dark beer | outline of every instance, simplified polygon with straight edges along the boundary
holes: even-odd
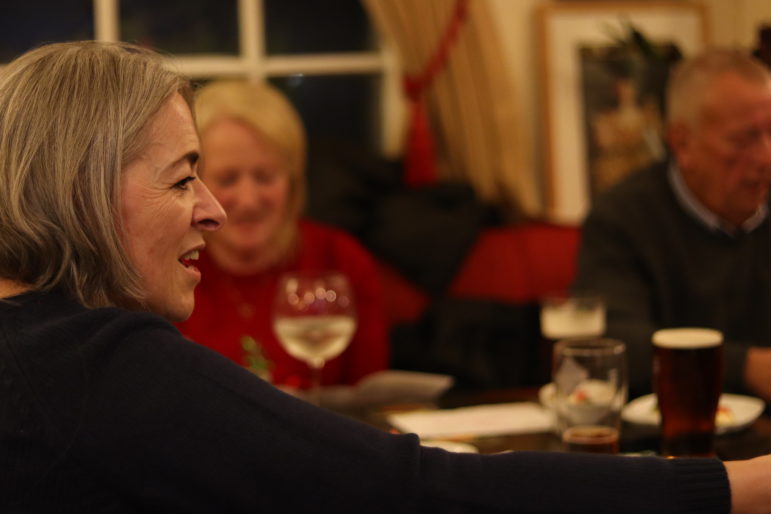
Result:
[[[576,426],[568,428],[563,432],[562,437],[566,450],[573,452],[601,453],[614,454],[619,452],[619,432],[616,428],[605,426],[587,425],[589,426]]]
[[[714,442],[715,420],[723,380],[722,344],[723,338],[720,332],[708,329],[668,329],[657,331],[653,336],[654,353],[653,362],[654,387],[658,400],[658,406],[661,417],[661,451],[664,456],[714,456]]]

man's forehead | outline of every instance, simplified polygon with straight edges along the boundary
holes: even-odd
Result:
[[[711,119],[720,123],[747,122],[764,120],[771,116],[771,81],[762,82],[754,81],[732,74],[727,74],[716,81],[705,95],[703,107],[703,113],[706,119]]]

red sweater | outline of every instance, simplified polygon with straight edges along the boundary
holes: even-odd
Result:
[[[190,339],[209,347],[242,365],[247,365],[249,356],[242,346],[243,337],[249,336],[260,344],[263,354],[270,363],[271,378],[274,384],[307,387],[310,383],[310,370],[307,364],[289,355],[282,347],[272,329],[271,308],[279,277],[282,272],[304,270],[337,270],[346,274],[352,283],[357,304],[358,325],[350,345],[340,356],[327,362],[322,373],[322,384],[353,384],[366,375],[386,368],[388,364],[388,352],[382,289],[374,260],[361,245],[350,236],[337,229],[304,220],[299,223],[299,251],[293,260],[254,276],[233,276],[223,271],[204,253],[198,263],[203,278],[195,292],[195,308],[191,318],[176,326]]]

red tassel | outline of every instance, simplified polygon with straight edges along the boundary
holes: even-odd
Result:
[[[461,26],[466,18],[468,0],[457,0],[454,12],[436,50],[427,64],[425,70],[417,76],[404,76],[404,90],[410,101],[410,123],[407,136],[404,165],[404,183],[411,188],[434,184],[438,178],[438,173],[435,152],[435,146],[426,106],[424,100],[426,91],[435,77],[446,63],[451,45],[456,39]]]
[[[404,165],[404,182],[410,188],[414,188],[432,184],[436,182],[438,177],[434,142],[426,108],[422,99],[411,100],[410,107],[410,120]]]

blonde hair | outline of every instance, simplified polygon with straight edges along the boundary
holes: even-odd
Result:
[[[742,50],[729,48],[712,48],[697,56],[682,61],[675,67],[669,80],[667,92],[667,117],[670,122],[682,122],[692,126],[700,122],[704,99],[714,81],[723,75],[732,74],[751,82],[761,84],[768,82],[771,77],[768,69],[761,63]]]
[[[194,104],[195,116],[199,132],[204,138],[206,129],[218,121],[227,119],[236,120],[247,125],[268,141],[282,156],[288,168],[290,190],[287,207],[287,213],[272,245],[280,260],[290,256],[297,243],[297,221],[305,206],[306,185],[305,176],[306,152],[306,136],[301,118],[290,102],[281,91],[266,82],[251,82],[243,80],[220,80],[207,84],[197,92]],[[206,154],[201,159],[200,171],[205,181],[206,167]]]
[[[177,91],[190,103],[191,95],[189,82],[180,75],[165,68],[163,58],[152,51],[128,44],[85,41],[45,45],[22,55],[5,68],[0,79],[0,244],[0,277],[16,280],[42,291],[59,290],[71,296],[87,307],[141,305],[143,298],[138,276],[121,245],[119,207],[121,171],[145,148],[146,127],[161,107]]]

